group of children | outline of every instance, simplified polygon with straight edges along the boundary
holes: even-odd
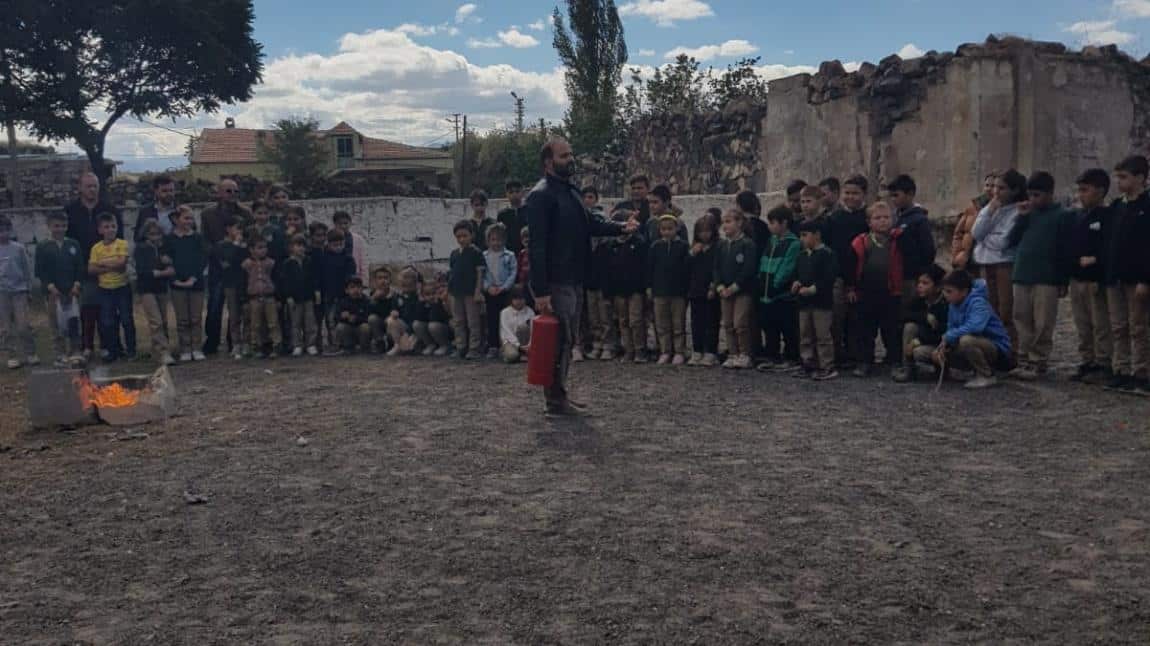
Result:
[[[868,181],[860,176],[788,185],[788,200],[764,214],[754,193],[742,192],[728,210],[711,209],[696,221],[690,238],[668,188],[632,178],[632,199],[617,205],[609,217],[642,223],[635,232],[594,242],[586,302],[586,326],[578,332],[574,358],[783,371],[820,381],[834,379],[843,366],[866,378],[876,363],[876,339],[881,339],[894,380],[904,382],[943,369],[968,371],[969,388],[992,386],[996,368],[1020,379],[1035,379],[1047,371],[1059,297],[1069,290],[1080,341],[1079,380],[1104,372],[1111,388],[1148,391],[1150,284],[1150,201],[1145,192],[1147,160],[1136,155],[1119,164],[1114,173],[1121,197],[1106,205],[1111,175],[1096,168],[1078,178],[1079,211],[1070,212],[1055,203],[1053,177],[1041,171],[1026,179],[1013,170],[989,174],[984,192],[958,222],[949,274],[936,264],[933,232],[910,176],[898,176],[886,186],[889,198],[866,204]],[[224,240],[207,245],[188,206],[174,211],[169,235],[154,221],[145,222],[132,256],[136,276],[135,293],[147,320],[155,356],[165,363],[198,360],[206,267],[220,266],[234,357],[377,352],[520,360],[530,349],[531,296],[527,288],[530,237],[520,183],[508,183],[509,206],[494,219],[487,217],[488,197],[480,190],[471,195],[472,217],[456,223],[448,273],[425,279],[413,266],[402,270],[394,287],[390,269],[376,268],[366,286],[346,245],[348,215],[339,213],[331,230],[295,205],[273,219],[270,203],[254,202],[250,220],[228,221]],[[0,218],[0,317],[11,341],[22,344],[8,365],[20,366],[19,351],[36,361],[27,319],[27,296],[33,273],[44,285],[59,364],[77,361],[76,298],[85,280],[96,280],[101,298],[101,338],[115,338],[122,327],[127,354],[135,352],[128,246],[120,237],[114,216],[99,215],[99,236],[86,267],[62,214],[48,217],[49,239],[38,245],[34,267],[11,237],[11,224]],[[590,186],[582,194],[586,209],[602,217],[598,192]],[[175,313],[177,338],[169,336],[168,309]],[[648,349],[649,326],[654,332],[653,355]]]

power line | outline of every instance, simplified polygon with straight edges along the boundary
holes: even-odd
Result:
[[[190,140],[198,136],[195,134],[189,134],[176,129],[159,124],[154,123],[142,118],[138,118],[138,121],[147,125],[157,128],[182,136],[188,137]],[[196,131],[192,128],[193,133]]]

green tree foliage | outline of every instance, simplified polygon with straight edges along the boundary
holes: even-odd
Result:
[[[506,181],[513,179],[520,181],[529,188],[541,175],[538,159],[539,150],[544,142],[545,134],[538,128],[526,128],[522,134],[513,130],[493,130],[481,135],[468,132],[467,166],[468,189],[481,188],[494,196],[503,195]],[[458,158],[459,150],[453,147],[452,151]]]
[[[765,105],[767,100],[768,84],[756,71],[755,67],[760,61],[759,57],[741,59],[732,65],[728,65],[727,70],[717,76],[712,75],[709,79],[709,90],[711,97],[711,102],[716,108],[721,109],[729,102],[739,99],[746,99],[757,105]]]
[[[567,0],[567,19],[556,7],[553,13],[554,33],[553,44],[565,69],[565,84],[570,106],[566,114],[564,129],[576,151],[580,153],[599,154],[615,139],[618,123],[619,87],[628,56],[623,27],[613,0]]]
[[[671,113],[694,114],[702,112],[710,107],[711,99],[708,90],[709,70],[700,72],[700,62],[684,54],[680,54],[674,62],[661,68],[657,68],[645,87],[647,109],[654,113]]]
[[[105,144],[109,131],[123,116],[166,118],[188,117],[201,112],[216,112],[222,105],[247,100],[263,72],[261,47],[252,37],[253,6],[251,0],[176,0],[161,3],[150,0],[9,0],[0,23],[0,111],[5,118],[26,124],[38,138],[53,140],[71,140],[84,150],[97,174],[106,181]]]
[[[320,125],[314,119],[289,117],[276,122],[272,135],[272,142],[260,145],[259,154],[262,159],[274,164],[278,169],[282,180],[296,190],[307,191],[321,176],[328,154],[317,134]]]
[[[733,100],[747,100],[756,105],[766,105],[768,84],[754,69],[760,59],[756,57],[741,59],[717,75],[712,68],[702,69],[699,62],[681,53],[675,61],[655,70],[649,78],[645,78],[639,68],[630,68],[630,83],[623,89],[620,102],[619,116],[624,134],[629,130],[629,126],[650,115],[675,113],[692,115],[722,109]]]

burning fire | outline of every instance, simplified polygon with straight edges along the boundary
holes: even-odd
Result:
[[[99,386],[92,383],[86,378],[80,378],[78,382],[81,394],[85,402],[98,408],[119,408],[133,406],[139,402],[141,391],[124,388],[120,383],[113,383],[106,386]]]

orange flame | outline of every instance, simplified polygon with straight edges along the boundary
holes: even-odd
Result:
[[[85,378],[77,379],[80,390],[81,396],[86,404],[95,406],[99,408],[121,408],[136,405],[140,397],[140,391],[123,388],[122,384],[114,383],[104,386],[97,386]]]

